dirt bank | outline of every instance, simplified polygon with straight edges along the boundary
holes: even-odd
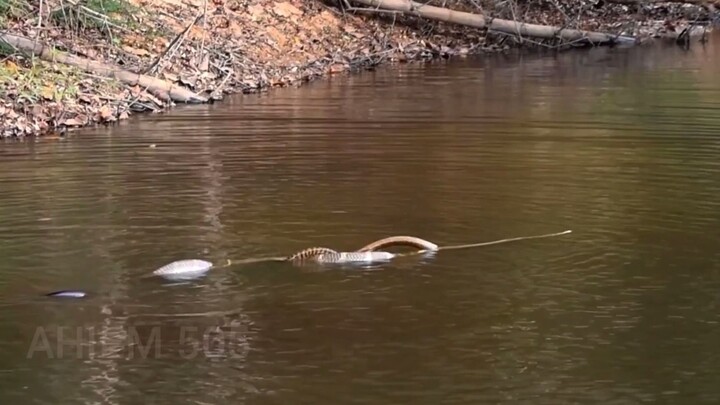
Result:
[[[388,11],[344,9],[342,1],[303,0],[0,0],[0,22],[5,40],[0,45],[3,60],[0,66],[0,137],[14,137],[48,134],[61,135],[68,129],[113,122],[142,111],[159,112],[181,99],[197,102],[211,102],[231,93],[252,93],[278,86],[296,85],[328,75],[369,68],[385,62],[405,62],[501,51],[517,46],[555,48],[563,45],[557,40],[491,32],[481,28],[445,23]],[[429,4],[491,17],[644,38],[682,30],[690,22],[707,21],[714,12],[711,4],[656,3],[640,4],[631,0],[539,0],[525,1],[433,0]],[[174,86],[169,97],[168,86]]]

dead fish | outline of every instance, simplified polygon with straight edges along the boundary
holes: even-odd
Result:
[[[205,273],[211,269],[213,265],[211,262],[197,259],[189,259],[185,260],[181,260],[170,263],[159,268],[152,272],[153,274],[165,277],[171,277],[173,278],[178,277],[197,276]]]
[[[59,290],[61,291],[56,291],[45,294],[47,296],[53,297],[70,298],[83,298],[87,296],[87,293],[83,291],[79,290]]]

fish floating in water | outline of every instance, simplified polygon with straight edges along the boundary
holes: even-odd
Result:
[[[87,296],[86,292],[79,290],[59,290],[61,291],[56,291],[45,294],[46,296],[64,298],[83,298]]]
[[[200,276],[207,272],[213,267],[213,263],[204,260],[196,259],[189,259],[185,260],[181,260],[172,262],[157,269],[152,274],[170,278],[183,277],[189,277]]]

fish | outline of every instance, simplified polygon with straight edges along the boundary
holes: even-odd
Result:
[[[44,294],[47,296],[53,297],[70,298],[84,298],[88,295],[85,291],[77,290],[61,290]]]
[[[188,259],[186,260],[178,260],[165,265],[152,272],[155,275],[174,278],[178,276],[184,277],[189,276],[198,276],[207,272],[213,267],[213,263],[207,261],[196,259]]]

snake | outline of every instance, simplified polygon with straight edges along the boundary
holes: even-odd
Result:
[[[236,260],[229,260],[221,267],[227,267],[234,264],[245,264],[263,262],[288,262],[300,265],[309,263],[330,264],[382,262],[391,260],[398,257],[417,255],[444,250],[471,248],[523,240],[552,237],[572,233],[571,229],[562,232],[531,236],[524,236],[485,242],[457,245],[440,246],[427,240],[413,236],[400,235],[383,238],[370,243],[354,251],[339,251],[326,247],[319,246],[307,248],[286,256],[255,258]],[[212,263],[195,259],[174,262],[166,265],[154,271],[153,275],[173,275],[202,273],[212,268]],[[414,251],[402,253],[392,253],[383,249],[401,246],[415,248]]]
[[[324,247],[313,247],[302,250],[290,256],[272,259],[282,261],[287,261],[300,264],[308,262],[326,263],[330,264],[338,263],[387,261],[397,257],[415,255],[442,250],[461,249],[485,246],[522,240],[542,238],[564,235],[572,232],[570,229],[562,232],[541,235],[517,237],[492,241],[457,245],[439,246],[434,243],[418,237],[402,235],[386,237],[375,241],[351,252],[340,252]],[[417,251],[406,253],[394,253],[378,250],[396,246],[414,247]]]
[[[302,265],[313,262],[320,264],[332,264],[382,262],[389,261],[395,258],[403,256],[419,255],[424,253],[455,249],[462,249],[492,245],[523,240],[545,238],[563,235],[573,232],[570,230],[561,232],[539,235],[517,237],[484,242],[456,245],[439,246],[433,242],[414,236],[399,235],[383,238],[370,243],[354,251],[345,252],[323,247],[313,247],[304,249],[288,256],[270,257],[238,260],[234,261],[228,259],[226,264],[217,268],[227,267],[234,264],[242,264],[277,261]],[[162,276],[168,278],[194,278],[206,273],[215,266],[210,262],[198,259],[188,259],[171,262],[157,269],[144,277]],[[45,294],[52,297],[84,298],[87,294],[80,290],[61,290]],[[418,250],[404,253],[392,253],[385,250],[378,250],[397,246],[411,247]]]

